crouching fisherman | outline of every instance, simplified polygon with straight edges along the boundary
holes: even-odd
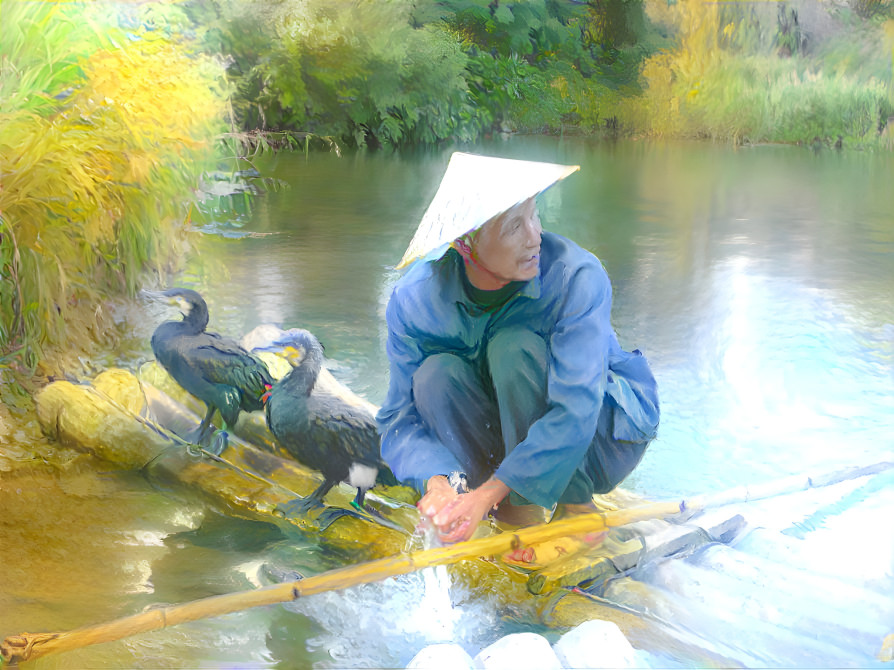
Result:
[[[656,382],[646,360],[638,351],[624,352],[611,325],[611,282],[598,258],[562,236],[542,230],[535,197],[579,167],[454,153],[439,188],[398,268],[410,267],[394,286],[387,309],[390,380],[387,396],[377,416],[383,457],[398,478],[423,493],[418,509],[434,524],[442,542],[468,540],[481,520],[495,510],[498,518],[514,524],[534,523],[561,508],[567,513],[593,510],[592,494],[610,492],[636,467],[657,430],[659,412]]]

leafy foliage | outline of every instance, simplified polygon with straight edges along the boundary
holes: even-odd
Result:
[[[220,68],[211,59],[185,52],[149,25],[130,33],[102,22],[100,8],[71,4],[16,2],[4,1],[5,19],[16,19],[11,30],[3,32],[2,50],[9,55],[0,74],[0,90],[14,90],[17,80],[28,82],[26,92],[4,99],[0,112],[0,124],[4,129],[0,146],[0,272],[0,353],[21,352],[25,361],[34,364],[44,344],[62,341],[67,323],[86,313],[93,313],[95,335],[101,330],[104,295],[135,291],[143,270],[171,258],[199,177],[214,159],[213,137],[220,129],[224,91]]]
[[[441,11],[434,14],[432,8],[420,18],[437,16],[462,42],[469,55],[466,76],[473,102],[484,114],[489,126],[486,130],[547,132],[563,130],[568,124],[584,128],[598,126],[599,112],[592,112],[604,90],[602,82],[604,50],[593,41],[593,24],[600,11],[583,2],[545,1],[488,3],[481,0],[444,0],[433,4]]]
[[[575,110],[575,101],[586,97],[587,77],[600,74],[599,60],[606,52],[592,43],[590,26],[596,10],[583,3],[566,0],[491,3],[480,0],[363,1],[347,4],[333,0],[273,2],[218,0],[185,4],[187,10],[205,29],[202,36],[207,49],[222,51],[230,60],[229,72],[238,92],[233,101],[235,124],[241,130],[266,129],[302,131],[347,144],[372,147],[457,140],[473,140],[494,129],[549,130],[590,117]],[[633,5],[641,0],[609,0]],[[627,75],[637,76],[633,67]]]
[[[300,130],[321,138],[363,146],[395,145],[416,142],[435,142],[450,136],[470,138],[476,136],[478,119],[469,101],[464,69],[467,58],[454,39],[436,26],[412,26],[409,2],[361,2],[269,3],[220,0],[214,3],[197,3],[186,5],[193,15],[208,26],[203,37],[208,48],[221,48],[231,59],[229,70],[239,93],[233,105],[235,125],[240,129]]]
[[[462,36],[464,41],[474,44],[482,50],[501,57],[517,55],[533,60],[554,57],[573,62],[583,57],[583,43],[581,38],[589,16],[588,7],[585,3],[536,0],[525,2],[488,2],[484,0],[444,0],[436,4],[444,9],[444,17]]]

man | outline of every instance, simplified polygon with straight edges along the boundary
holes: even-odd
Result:
[[[453,153],[440,187],[398,268],[412,265],[395,286],[387,308],[390,386],[377,418],[382,439],[382,456],[400,480],[413,484],[422,494],[418,509],[434,523],[442,542],[467,540],[490,512],[511,523],[524,522],[523,510],[555,511],[557,504],[572,510],[592,508],[592,494],[609,492],[635,467],[658,428],[657,385],[643,356],[623,351],[610,324],[611,284],[599,260],[569,240],[542,230],[534,197],[579,167]]]

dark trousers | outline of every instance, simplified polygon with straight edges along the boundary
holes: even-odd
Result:
[[[548,363],[546,342],[537,334],[525,328],[509,328],[496,333],[486,346],[482,360],[473,362],[451,353],[434,354],[425,359],[413,377],[413,392],[417,408],[423,420],[436,436],[454,455],[468,476],[471,487],[477,487],[489,478],[500,463],[527,435],[529,427],[546,412],[547,404],[547,377]],[[647,443],[638,446],[618,445],[597,430],[586,455],[558,502],[577,504],[589,501],[594,493],[605,493],[613,489],[638,463]],[[612,404],[607,395],[598,424],[604,428],[611,419]],[[514,494],[514,504],[527,502]]]

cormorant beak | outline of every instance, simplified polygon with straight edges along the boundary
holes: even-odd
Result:
[[[265,346],[259,346],[252,349],[253,352],[263,352],[272,353],[291,362],[300,362],[304,357],[306,352],[303,346],[296,346],[290,341],[277,341]]]
[[[168,291],[157,291],[145,289],[141,289],[140,294],[152,300],[165,303],[170,306],[178,307],[183,316],[187,316],[192,310],[192,304],[178,294],[171,295]]]

